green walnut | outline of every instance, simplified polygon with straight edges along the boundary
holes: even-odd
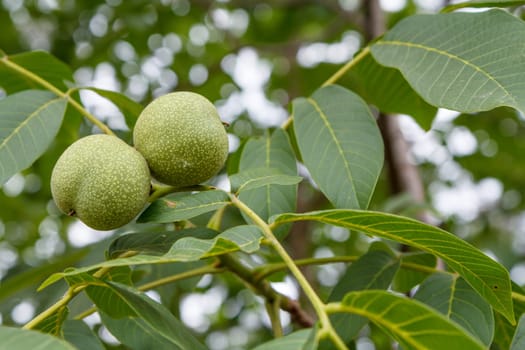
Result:
[[[51,189],[53,197],[58,207],[66,214],[77,217],[89,227],[99,230],[110,230],[125,225],[136,217],[146,204],[150,190],[150,173],[146,162],[140,153],[115,136],[103,135],[92,135],[80,139],[68,147],[58,160],[53,169],[51,179]]]
[[[213,104],[203,96],[190,92],[174,92],[157,98],[144,108],[138,119],[133,132],[134,146],[144,157],[148,163],[153,177],[163,183],[177,187],[181,187],[199,184],[213,177],[223,166],[228,154],[228,137],[217,111]]]

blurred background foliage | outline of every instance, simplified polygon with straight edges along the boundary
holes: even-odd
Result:
[[[228,169],[234,172],[239,158],[235,153],[250,136],[263,135],[267,128],[280,125],[289,115],[289,103],[294,97],[309,95],[366,43],[366,14],[359,0],[270,0],[262,1],[240,0],[157,0],[153,1],[131,0],[1,0],[0,5],[0,49],[8,56],[32,50],[47,50],[73,70],[71,85],[90,86],[123,92],[143,106],[155,97],[174,90],[191,90],[206,96],[218,106],[222,119],[230,124],[231,159]],[[522,115],[513,110],[503,108],[475,115],[462,115],[449,111],[439,111],[429,131],[424,130],[409,116],[398,116],[404,134],[412,147],[413,161],[419,166],[427,192],[427,207],[433,210],[436,223],[474,244],[504,264],[518,284],[525,284],[525,216],[523,199],[525,195],[525,127]],[[64,292],[64,285],[57,285],[37,294],[35,288],[47,275],[70,266],[91,264],[102,259],[111,239],[122,233],[139,230],[132,224],[110,233],[95,232],[60,214],[52,202],[48,183],[52,166],[64,148],[79,137],[96,131],[77,115],[69,112],[59,135],[47,153],[30,168],[10,179],[0,190],[0,321],[4,324],[23,324]],[[163,287],[150,295],[161,300],[213,349],[242,349],[271,337],[263,303],[231,275],[202,277]],[[345,255],[359,255],[366,251],[370,243],[369,238],[334,227],[304,225],[293,230],[286,243],[293,257]],[[444,5],[443,1],[400,1],[381,1],[388,28],[406,16],[417,13],[435,13]],[[85,90],[80,97],[89,110],[129,140],[129,132],[121,114],[112,104]],[[370,208],[410,215],[416,205],[405,195],[390,196],[385,173]],[[325,298],[344,270],[344,264],[334,264],[309,268],[307,274]],[[196,266],[200,263],[140,267],[133,272],[136,279],[142,283]],[[299,211],[328,205],[313,185],[303,182],[299,189]],[[273,276],[277,287],[297,298],[297,287],[283,274]],[[426,105],[411,106],[414,114],[431,122],[434,111]],[[380,349],[381,332],[372,327],[357,346],[365,346],[373,338]],[[89,307],[88,299],[80,298],[72,304],[71,315],[75,315]],[[111,346],[118,347],[104,329],[98,329],[96,315],[87,319]],[[350,77],[341,82],[363,93]],[[11,87],[0,80],[0,99]],[[225,176],[219,176],[216,184],[224,184]],[[232,213],[226,220],[239,221]]]

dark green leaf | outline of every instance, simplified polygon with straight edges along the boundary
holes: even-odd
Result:
[[[443,274],[437,273],[426,279],[420,286],[413,298],[430,306],[458,324],[487,346],[491,345],[494,334],[494,319],[492,310],[489,304],[466,283],[462,278],[448,274]]]
[[[366,317],[392,335],[405,350],[428,349],[466,350],[487,349],[478,340],[472,337],[460,327],[432,309],[417,301],[392,294],[385,291],[360,291],[347,294],[342,303],[333,305],[330,310],[334,312],[345,312],[354,313]]]
[[[322,191],[337,208],[363,209],[367,208],[374,190],[383,162],[383,143],[378,127],[366,103],[357,95],[339,86],[331,85],[318,90],[309,98],[301,98],[294,100],[293,107],[294,129],[302,158],[312,177]]]
[[[492,10],[479,13],[458,13],[412,16],[401,21],[381,39],[372,45],[371,50],[374,57],[380,64],[399,69],[410,84],[424,99],[433,105],[465,112],[472,112],[488,110],[501,106],[509,106],[525,112],[525,61],[522,55],[525,49],[525,41],[515,39],[525,36],[525,22],[501,10]]]
[[[182,350],[193,349],[206,349],[203,345],[199,343],[180,321],[173,316],[165,307],[157,303],[142,293],[127,286],[109,281],[106,286],[96,286],[95,288],[105,289],[107,293],[98,293],[96,297],[92,299],[95,304],[103,310],[101,314],[103,323],[115,337],[124,344],[134,349],[178,349]],[[113,313],[114,308],[121,311],[117,314]],[[107,311],[111,310],[112,314],[108,315]]]
[[[12,93],[27,89],[40,89],[45,88],[39,83],[35,82],[35,78],[29,78],[27,73],[32,74],[62,91],[66,91],[68,88],[66,82],[73,82],[73,77],[71,68],[47,52],[43,51],[33,51],[0,58],[0,86],[8,93]],[[26,72],[21,74],[20,69]]]
[[[105,349],[101,341],[89,327],[89,326],[82,321],[78,320],[67,320],[63,325],[62,331],[64,339],[75,346],[79,350],[103,350]]]
[[[238,193],[249,190],[269,185],[294,185],[298,183],[303,179],[299,176],[293,176],[284,174],[277,169],[267,168],[256,168],[240,172],[234,175],[230,176],[231,188],[232,192]]]
[[[141,222],[166,223],[190,219],[199,215],[221,208],[229,203],[229,198],[227,193],[219,190],[214,190],[210,191],[204,191],[189,195],[185,194],[183,195],[179,194],[159,199],[152,203],[141,215],[136,222]]]
[[[502,313],[510,322],[514,322],[514,315],[512,307],[511,290],[509,273],[505,268],[473,246],[457,237],[439,228],[419,222],[415,220],[394,215],[376,212],[352,210],[327,210],[300,214],[285,214],[274,218],[275,224],[305,220],[313,220],[358,231],[391,240],[417,248],[442,258],[449,266],[463,277],[477,292],[491,304],[494,309]]]
[[[162,255],[169,251],[174,242],[185,237],[192,237],[202,239],[210,239],[216,236],[217,232],[213,230],[199,227],[200,228],[192,228],[175,231],[132,233],[123,235],[115,239],[111,244],[108,250],[108,256],[113,259],[124,252],[135,251],[141,254],[152,255]]]
[[[67,99],[59,98],[49,92],[38,90],[30,90],[10,95],[0,101],[0,185],[17,172],[29,167],[37,158],[45,152],[57,134],[63,119],[67,103]]]
[[[398,270],[394,279],[392,286],[393,289],[399,292],[404,293],[408,292],[413,288],[424,280],[431,272],[424,272],[409,268],[410,265],[420,266],[432,268],[436,267],[437,260],[435,256],[427,253],[415,252],[417,253],[409,253],[401,256],[401,263],[402,268]]]
[[[521,350],[525,348],[525,315],[522,315],[519,320],[518,325],[511,344],[510,350]]]
[[[375,60],[372,55],[368,54],[354,66],[340,83],[358,93],[365,101],[376,106],[381,111],[385,113],[407,114],[412,116],[422,128],[426,130],[430,129],[432,122],[438,109],[424,101],[411,87],[406,81],[397,69],[386,67],[379,64]]]
[[[387,289],[399,267],[400,261],[390,253],[383,250],[372,250],[365,254],[355,262],[350,265],[338,283],[334,288],[328,300],[330,302],[341,301],[348,292],[360,290],[373,289]],[[347,343],[355,337],[359,331],[367,322],[366,318],[353,314],[342,313],[333,315],[330,318],[334,327],[343,341]],[[335,349],[335,346],[330,342],[326,341],[322,343],[323,349]]]
[[[142,105],[132,100],[124,94],[118,92],[90,87],[84,87],[83,90],[90,90],[109,100],[115,104],[120,110],[123,114],[125,119],[126,124],[130,130],[133,130],[135,124],[143,108]]]
[[[20,350],[45,350],[49,349],[58,350],[75,350],[75,347],[65,341],[53,336],[36,331],[0,326],[0,350],[11,350],[15,349]]]

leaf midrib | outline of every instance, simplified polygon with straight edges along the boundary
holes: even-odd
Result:
[[[505,94],[511,98],[515,105],[519,105],[517,103],[516,97],[512,94],[493,76],[488,72],[468,61],[458,56],[448,52],[435,48],[427,46],[420,44],[409,42],[405,42],[394,40],[381,40],[374,44],[374,46],[388,45],[395,46],[402,46],[410,48],[414,48],[436,53],[447,57],[450,59],[456,60],[486,76],[488,80],[493,81]]]
[[[335,144],[338,151],[342,159],[342,163],[344,164],[344,167],[350,181],[351,189],[352,187],[352,192],[354,199],[358,206],[362,205],[361,204],[358,197],[357,198],[357,193],[353,179],[353,175],[351,170],[346,160],[345,154],[333,129],[326,115],[318,104],[315,100],[311,98],[305,99],[309,102],[318,113],[330,134],[332,139]]]
[[[385,237],[401,243],[406,243],[429,252],[437,256],[439,256],[447,260],[453,261],[459,265],[464,271],[468,271],[472,277],[479,281],[483,285],[485,286],[502,310],[506,310],[508,312],[507,308],[503,305],[497,295],[491,290],[490,286],[486,283],[467,267],[457,260],[455,259],[450,259],[449,257],[442,254],[427,246],[422,246],[416,242],[405,239],[403,237],[395,236],[386,231],[375,229],[368,226],[360,225],[349,222],[336,219],[327,218],[326,216],[317,216],[313,215],[307,216],[301,216],[291,217],[292,221],[303,220],[315,220],[316,217],[321,219],[323,222],[337,226],[341,226],[341,222],[348,228],[366,231],[376,235]],[[289,220],[284,219],[283,223]]]
[[[8,143],[14,136],[19,134],[20,130],[27,125],[30,121],[39,116],[41,111],[47,108],[52,104],[56,102],[61,100],[61,98],[53,98],[40,106],[35,110],[15,128],[13,130],[5,139],[0,142],[0,152],[4,149],[11,150],[8,148],[6,148]]]

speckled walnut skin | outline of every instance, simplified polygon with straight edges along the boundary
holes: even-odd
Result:
[[[225,129],[213,104],[204,97],[198,94],[190,92],[174,92],[160,97],[151,102],[143,111],[138,119],[133,132],[134,146],[144,157],[147,161],[153,177],[163,183],[178,187],[194,185],[201,183],[211,178],[224,166],[228,153],[228,138]]]
[[[92,135],[80,139],[67,148],[56,163],[51,176],[51,189],[53,197],[57,205],[64,213],[76,216],[87,225],[98,230],[110,230],[125,225],[136,217],[146,204],[150,190],[150,173],[146,162],[140,153],[115,136],[103,135]]]

